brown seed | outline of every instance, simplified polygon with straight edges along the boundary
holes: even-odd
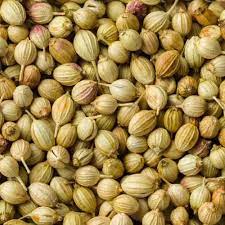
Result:
[[[178,70],[180,65],[180,59],[178,51],[174,50],[170,50],[163,53],[162,53],[156,61],[155,67],[156,69],[156,76],[163,78],[170,77],[174,75]]]

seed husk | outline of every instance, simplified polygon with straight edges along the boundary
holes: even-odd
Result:
[[[137,17],[131,13],[127,12],[123,12],[125,13],[121,13],[116,20],[116,26],[119,32],[122,31],[127,30],[125,29],[130,29],[139,30],[140,24]]]
[[[37,47],[38,48],[43,50],[43,51],[45,55],[46,48],[48,47],[50,38],[50,33],[48,29],[41,25],[36,25],[34,26],[33,26],[29,36],[30,36],[30,38],[34,43]]]
[[[185,50],[184,52],[185,58],[187,61],[190,67],[195,69],[196,68],[200,68],[204,61],[204,58],[196,51],[195,51],[197,47],[197,43],[199,40],[200,39],[196,36],[193,36],[192,38],[188,40],[185,44]]]
[[[70,160],[70,156],[68,151],[64,147],[57,145],[59,146],[54,146],[48,151],[47,156],[47,160],[50,165],[54,168],[64,168],[69,164]]]
[[[187,35],[191,30],[192,25],[192,21],[191,17],[188,13],[188,12],[181,10],[179,12],[175,13],[175,14],[172,19],[172,26],[174,30],[178,32],[182,35]]]
[[[52,106],[52,117],[54,121],[56,124],[54,135],[55,139],[57,137],[58,131],[61,125],[63,125],[69,122],[72,118],[75,111],[75,106],[74,102],[71,97],[68,93],[67,93],[63,95],[54,102]]]
[[[49,124],[50,123],[45,120],[38,120],[34,118],[32,114],[29,113],[29,111],[26,111],[28,114],[33,120],[31,127],[31,135],[34,142],[37,146],[38,147],[43,150],[48,151],[51,147],[55,145],[55,142],[54,135],[53,131],[49,125]]]
[[[54,190],[60,202],[66,203],[70,203],[72,201],[73,197],[73,190],[72,186],[67,179],[60,177],[55,177],[51,180],[50,185],[50,187]]]
[[[163,224],[161,225],[165,224],[165,218],[162,212],[160,212],[157,208],[156,210],[152,210],[145,214],[142,220],[142,224],[144,225],[151,224],[155,224],[154,221],[157,221],[156,224],[161,224],[159,225]]]
[[[29,180],[31,184],[37,182],[39,182],[47,184],[50,182],[53,176],[54,171],[53,169],[47,161],[43,162],[41,162],[35,165],[31,170],[31,171],[29,175]]]
[[[23,218],[25,218],[30,217],[35,223],[35,224],[39,225],[43,225],[54,224],[62,220],[62,217],[58,215],[57,211],[48,207],[39,207],[35,209],[29,214],[24,216]]]
[[[28,115],[24,114],[17,122],[17,126],[19,127],[20,131],[20,135],[22,138],[23,139],[29,142],[31,141],[31,127],[32,121],[30,117]]]
[[[85,141],[90,141],[94,139],[96,137],[98,129],[96,124],[95,120],[94,120],[90,118],[83,118],[79,123],[77,127],[77,134],[79,139]]]
[[[75,85],[72,90],[72,97],[75,102],[82,105],[84,104],[85,105],[90,103],[96,98],[97,92],[97,83],[91,80],[82,80]]]
[[[187,97],[193,95],[197,93],[198,85],[198,84],[197,80],[190,76],[186,76],[182,78],[181,78],[178,83],[177,90],[178,94],[182,96],[183,97]]]
[[[24,189],[22,185],[19,182],[15,181],[4,181],[0,186],[0,195],[2,199],[10,204],[15,205],[21,204],[27,202],[25,201],[29,200],[29,197],[27,193]]]
[[[104,174],[110,177],[113,177],[115,179],[122,177],[124,173],[124,169],[125,171],[123,164],[120,159],[108,158],[110,159],[106,159],[103,163],[103,165],[102,170]]]
[[[119,195],[122,190],[121,189],[119,182],[113,179],[109,178],[105,178],[101,180],[100,180],[97,186],[97,193],[98,195],[101,199],[109,201],[113,199]]]
[[[128,128],[128,132],[133,135],[138,136],[143,136],[150,133],[155,127],[156,125],[156,115],[155,111],[151,110],[142,110],[134,115],[132,119],[130,120]]]
[[[1,12],[1,16],[4,21],[11,25],[22,25],[25,21],[26,17],[26,13],[24,8],[20,2],[11,0],[7,0],[9,1],[4,1],[3,5],[2,3],[1,6],[0,10]]]
[[[154,192],[156,187],[154,181],[150,179],[146,175],[142,174],[133,174],[127,176],[122,180],[121,185],[122,188],[125,193],[134,197],[140,198],[149,196],[151,194]]]
[[[47,98],[50,102],[54,102],[57,99],[64,94],[64,92],[63,88],[60,84],[60,83],[55,80],[51,79],[45,79],[41,81],[38,87],[38,92],[41,97],[43,97]],[[54,87],[55,88],[50,88],[50,87]]]
[[[82,225],[83,223],[81,215],[76,212],[72,211],[68,212],[65,216],[63,220],[63,225]]]
[[[2,97],[2,100],[7,99],[11,99],[13,95],[13,93],[16,87],[13,81],[9,79],[5,78],[7,77],[0,76],[0,93]]]
[[[68,166],[64,168],[56,169],[57,173],[62,177],[70,181],[73,180],[74,180],[74,178],[75,168],[73,166],[69,165]]]
[[[51,54],[47,52],[39,51],[37,52],[37,56],[35,64],[41,72],[42,72],[48,75],[51,75],[53,70],[55,66],[55,62]]]
[[[223,208],[224,202],[224,188],[220,188],[216,190],[215,190],[212,195],[212,201],[218,209],[220,209],[224,215],[224,206]]]
[[[191,207],[194,211],[196,213],[201,206],[206,202],[209,202],[211,199],[211,194],[207,187],[206,188],[205,182],[203,179],[203,184],[199,187],[197,188],[191,193],[190,198],[190,203]]]
[[[138,201],[135,198],[125,194],[122,194],[113,199],[113,209],[118,213],[125,213],[129,215],[131,215],[137,212],[139,207]]]
[[[35,98],[30,107],[30,110],[33,115],[37,118],[41,118],[48,117],[48,116],[51,112],[51,105],[49,100],[45,98],[41,97],[37,97],[39,98]]]
[[[30,88],[29,86],[23,85],[19,85],[21,86],[17,86],[13,93],[13,99],[16,104],[17,105],[22,108],[25,107],[26,107],[30,106],[32,101],[33,101],[33,93]]]
[[[69,36],[72,31],[73,27],[72,22],[70,19],[65,16],[57,16],[55,17],[54,17],[50,23],[49,22],[48,29],[49,31],[52,36],[58,38],[65,38]]]
[[[33,63],[37,55],[37,51],[35,46],[33,42],[28,38],[24,40],[23,40],[16,46],[14,54],[15,59],[17,62],[17,63],[21,65],[21,67],[19,79],[21,81],[23,80],[23,76],[25,67],[26,66]],[[27,57],[24,57],[25,56]]]
[[[0,221],[2,224],[12,219],[13,219],[13,218],[15,214],[15,210],[14,206],[8,203],[3,200],[1,200],[0,203]]]
[[[132,55],[131,60],[130,66],[132,75],[133,75],[136,80],[141,83],[145,85],[152,84],[155,78],[155,73],[154,68],[151,62],[146,58],[142,56]]]
[[[157,153],[159,154],[163,152],[168,146],[169,148],[170,142],[171,144],[171,139],[167,130],[163,128],[158,128],[156,129],[150,133],[147,140],[149,148],[153,150]]]
[[[89,62],[91,62],[95,70],[96,76],[96,77],[100,82],[98,75],[98,73],[95,60],[99,54],[99,45],[96,37],[91,31],[85,30],[82,30],[78,31],[74,39],[73,45],[78,55],[83,59]]]
[[[114,225],[118,224],[123,225],[132,225],[133,223],[129,216],[124,213],[119,213],[115,215],[111,220],[110,225]]]
[[[176,181],[176,180],[178,176],[178,167],[174,161],[170,159],[166,158],[164,158],[160,160],[158,164],[157,168],[159,175],[163,177],[169,181],[169,182],[173,182]]]
[[[179,151],[187,151],[191,149],[195,145],[197,141],[199,136],[199,132],[197,128],[197,127],[190,123],[188,123],[180,127],[176,134],[175,138],[175,142],[176,146]]]
[[[169,187],[167,191],[174,205],[179,206],[184,206],[188,204],[189,202],[190,195],[187,189],[182,186],[183,185],[177,184],[173,184],[169,185]]]
[[[157,59],[155,65],[156,72],[156,76],[162,78],[172,77],[178,70],[180,65],[180,61],[179,52],[176,50],[168,50],[160,55]]]
[[[5,139],[9,141],[16,141],[20,136],[20,130],[16,123],[12,122],[7,122],[3,124],[2,129],[2,134]]]
[[[138,137],[134,135],[131,135],[127,138],[126,142],[126,146],[130,152],[137,153],[141,153],[145,152],[148,148],[147,139],[144,137]]]
[[[69,63],[73,63],[76,58],[76,53],[72,43],[67,40],[68,39],[60,38],[51,38],[49,42],[49,51],[53,58],[58,62],[62,64]]]
[[[144,157],[142,155],[135,153],[128,153],[124,158],[123,160],[125,169],[126,169],[127,173],[131,173],[130,174],[141,172],[140,171],[144,166]]]
[[[212,202],[206,202],[199,208],[198,212],[198,216],[200,221],[204,223],[215,224],[220,220],[222,215],[219,209],[218,211],[216,207]]]
[[[73,164],[75,167],[79,167],[84,166],[90,163],[92,159],[94,154],[92,149],[84,148],[79,148],[81,149],[77,149],[74,151],[73,158]]]
[[[158,38],[155,33],[149,30],[146,30],[142,28],[140,35],[142,39],[142,51],[146,54],[150,55],[156,53],[158,50],[159,46],[159,42]]]
[[[58,198],[56,194],[52,188],[48,185],[40,182],[34,182],[28,187],[29,193],[30,196],[34,203],[35,203],[40,206],[47,207],[54,207],[56,206],[58,202]]]
[[[184,207],[179,207],[175,208],[171,213],[171,216],[170,216],[172,224],[174,225],[183,224],[188,224],[189,219],[189,215],[187,211]]]
[[[27,172],[30,173],[30,170],[27,165],[25,161],[31,156],[31,151],[30,147],[29,142],[26,141],[22,139],[20,139],[16,141],[11,145],[10,152],[14,159],[18,160],[16,161],[21,161]]]
[[[73,14],[73,17],[74,21],[81,29],[90,30],[94,27],[97,21],[97,17],[95,13],[90,9],[86,7],[76,10]]]
[[[118,32],[116,25],[114,23],[110,24],[112,23],[108,23],[100,25],[97,31],[97,36],[98,40],[99,40],[105,44],[109,45],[114,41],[118,40],[119,35]]]
[[[201,172],[202,166],[202,162],[201,158],[195,155],[189,154],[181,158],[178,163],[178,168],[181,173],[187,176],[192,176],[198,174],[200,170]]]
[[[49,23],[52,19],[54,15],[64,15],[64,13],[58,12],[53,12],[53,9],[51,5],[45,2],[34,2],[29,8],[29,14],[31,18],[35,23],[40,24],[45,24]]]
[[[35,209],[38,208],[38,204],[37,206],[33,201],[30,200],[22,204],[18,205],[18,210],[21,215],[24,216],[30,213]]]
[[[17,162],[13,157],[9,156],[6,156],[0,159],[0,171],[2,175],[8,178],[13,178],[14,176],[21,185],[22,185],[25,190],[27,190],[27,189],[20,176],[19,175],[19,166]]]
[[[88,165],[86,166],[84,166],[77,169],[75,173],[75,179],[78,184],[83,186],[85,187],[89,187],[93,186],[98,183],[98,182],[102,176],[98,170],[94,166]],[[104,178],[104,175],[103,176]]]
[[[224,158],[223,159],[223,154],[225,154],[225,148],[222,146],[217,145],[213,145],[212,150],[211,148],[210,154],[209,156],[212,163],[214,167],[215,167],[219,169],[223,169],[225,165]]]
[[[10,220],[4,223],[6,225],[29,225],[29,224],[19,219],[13,219],[11,220]]]
[[[104,154],[109,157],[112,155],[116,154],[117,151],[119,147],[119,143],[116,137],[112,132],[105,130],[100,130],[95,138],[95,144],[96,148],[102,152]]]
[[[166,191],[162,189],[160,189],[156,191],[151,195],[149,196],[148,200],[148,204],[149,208],[153,210],[158,209],[163,211],[163,210],[167,209],[170,203],[170,198]]]
[[[87,222],[87,225],[103,224],[108,225],[110,224],[110,219],[107,217],[99,216],[95,216],[97,217],[94,217]]]
[[[73,194],[73,199],[78,208],[79,208],[85,212],[94,214],[96,207],[96,199],[94,194],[91,189],[90,189],[86,187],[81,187],[81,186],[79,187],[75,187]]]
[[[57,135],[56,142],[59,146],[60,145],[65,148],[72,147],[74,144],[76,140],[77,136],[77,132],[76,128],[73,124],[69,123],[64,125],[59,129],[59,131]]]
[[[5,120],[8,121],[14,121],[18,120],[21,116],[22,115],[22,111],[20,107],[16,105],[16,103],[12,100],[6,100],[1,103],[1,111],[4,116]]]
[[[187,116],[194,117],[198,117],[202,116],[205,113],[207,105],[205,101],[202,97],[196,95],[192,95],[192,96],[187,97],[183,102],[181,106],[182,109]]]
[[[160,110],[164,108],[166,106],[168,98],[168,96],[166,92],[161,86],[157,85],[148,85],[146,88],[146,99],[148,104],[152,109],[156,110],[156,114],[158,115]]]

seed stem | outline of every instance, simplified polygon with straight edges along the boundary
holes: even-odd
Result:
[[[53,12],[53,15],[56,16],[64,16],[65,14],[65,12]]]
[[[213,97],[213,98],[222,109],[225,110],[225,105],[221,100],[214,96]]]
[[[111,43],[104,39],[104,38],[101,34],[98,38],[98,41],[102,41],[103,42],[107,45],[109,46]]]
[[[98,84],[103,86],[110,87],[111,85],[110,84],[98,82]]]
[[[128,106],[131,106],[135,103],[132,102],[130,103],[121,103],[117,105],[121,107],[126,106],[124,107]]]
[[[23,79],[24,72],[25,68],[25,65],[21,65],[21,67],[19,77],[19,81],[22,81]]]
[[[134,103],[136,105],[138,105],[141,100],[145,95],[145,92],[143,92],[140,96]]]
[[[7,24],[1,24],[0,26],[1,28],[4,27],[2,28],[9,27],[9,25]]]
[[[159,174],[159,176],[166,184],[170,186],[172,184],[164,178],[164,177]]]
[[[96,77],[98,82],[100,82],[100,80],[97,67],[96,64],[96,62],[95,61],[91,61],[92,65],[93,65]]]
[[[45,61],[47,61],[47,58],[46,49],[47,48],[43,47],[43,52]]]
[[[180,0],[175,0],[173,4],[169,10],[167,11],[167,15],[170,15],[171,13],[174,9],[179,1]]]
[[[94,119],[97,119],[102,117],[102,115],[98,115],[94,116],[90,116],[86,118]]]
[[[25,215],[19,218],[19,220],[21,220],[31,216],[31,214],[26,214],[28,215]]]
[[[30,174],[30,170],[25,161],[23,157],[21,157],[21,161],[24,167],[28,174]]]
[[[158,107],[156,110],[156,115],[158,116],[160,112],[160,109]]]
[[[113,176],[111,175],[100,174],[100,178],[102,179],[107,178],[113,178]]]
[[[30,116],[32,120],[36,120],[36,118],[27,110],[24,111]]]
[[[18,181],[22,186],[25,191],[27,191],[27,188],[21,178],[22,177],[17,176],[16,178]]]
[[[225,177],[219,176],[221,177],[212,178],[208,178],[207,177],[206,182],[211,181],[216,181],[225,180]]]
[[[54,135],[54,138],[56,138],[58,133],[58,131],[60,127],[61,126],[57,123],[56,123]]]
[[[0,98],[0,105],[4,99],[4,92]]]

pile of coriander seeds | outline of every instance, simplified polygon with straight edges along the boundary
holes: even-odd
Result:
[[[215,225],[225,225],[225,0],[32,0],[0,0],[0,224],[9,225]]]

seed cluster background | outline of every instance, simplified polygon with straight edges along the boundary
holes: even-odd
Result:
[[[58,0],[0,0],[0,209],[0,224],[9,225],[176,225],[225,225],[225,50],[225,0],[206,1],[202,0]]]

